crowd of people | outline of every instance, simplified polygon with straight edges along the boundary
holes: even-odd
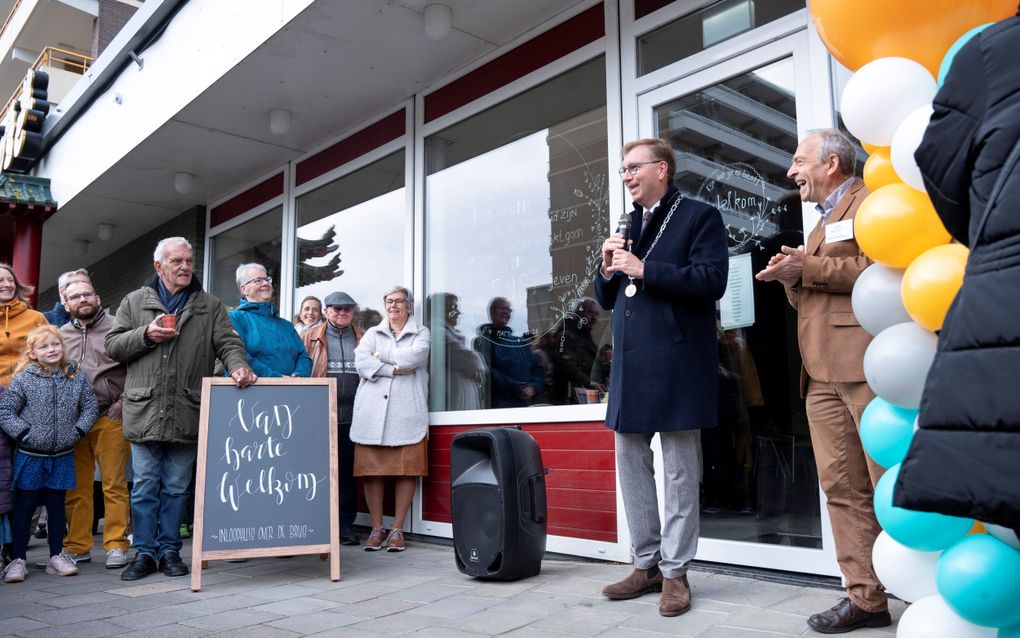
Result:
[[[154,272],[141,288],[126,295],[114,315],[108,314],[87,270],[64,273],[58,280],[59,305],[45,315],[28,307],[32,288],[20,282],[12,266],[0,263],[0,306],[4,328],[0,345],[0,540],[4,548],[4,582],[19,583],[28,577],[27,550],[40,509],[47,517],[49,559],[41,565],[49,575],[69,576],[92,559],[94,474],[101,476],[105,567],[123,570],[120,579],[134,581],[161,571],[170,578],[190,573],[180,556],[183,524],[192,506],[202,378],[219,374],[229,376],[240,389],[264,377],[332,377],[338,380],[338,407],[341,543],[362,544],[353,527],[357,511],[355,477],[362,477],[372,527],[365,550],[404,551],[403,525],[414,494],[416,477],[427,475],[428,384],[429,330],[414,318],[414,298],[409,289],[395,286],[382,297],[386,313],[366,332],[353,324],[358,306],[346,292],[332,292],[324,301],[305,299],[295,325],[278,317],[272,278],[263,264],[245,263],[235,270],[240,303],[230,312],[222,301],[204,291],[193,271],[193,247],[181,236],[160,240],[153,255]],[[395,482],[396,508],[392,526],[383,528],[383,498],[388,480]]]

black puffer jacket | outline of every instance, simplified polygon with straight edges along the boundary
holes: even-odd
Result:
[[[51,372],[32,363],[13,378],[10,386],[0,399],[0,426],[18,445],[18,449],[34,454],[49,455],[58,455],[73,449],[76,442],[90,431],[98,415],[98,402],[87,373],[79,372],[70,379],[62,371]]]
[[[935,113],[915,156],[923,174],[928,191],[943,222],[952,235],[971,249],[964,280],[940,333],[937,355],[930,371],[921,404],[920,426],[902,466],[893,501],[896,505],[918,510],[935,511],[1020,528],[1020,281],[1020,63],[1020,15],[1003,21],[976,35],[957,55],[944,85],[935,97]]]

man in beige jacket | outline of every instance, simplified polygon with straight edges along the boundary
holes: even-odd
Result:
[[[89,281],[78,280],[68,284],[62,292],[65,308],[72,319],[60,328],[68,359],[77,362],[78,368],[89,375],[99,403],[100,415],[90,432],[75,444],[76,488],[67,492],[66,503],[68,529],[63,548],[79,563],[91,561],[93,515],[93,472],[97,462],[100,470],[104,502],[103,546],[106,552],[106,567],[112,569],[126,566],[129,543],[126,534],[130,509],[129,495],[125,472],[130,459],[130,446],[123,436],[121,396],[123,392],[126,370],[124,365],[111,359],[106,353],[105,338],[115,320],[103,310],[100,298]]]
[[[873,490],[883,470],[864,453],[859,434],[861,413],[874,396],[864,379],[863,357],[871,337],[858,323],[851,307],[851,292],[858,276],[870,263],[854,238],[854,216],[869,192],[862,181],[854,175],[855,147],[840,131],[824,130],[809,133],[798,146],[787,175],[796,182],[803,202],[814,202],[821,218],[808,236],[806,248],[785,246],[757,276],[758,280],[783,282],[790,302],[798,311],[798,337],[802,359],[801,382],[820,481],[826,495],[838,562],[846,583],[848,596],[831,609],[809,617],[808,626],[822,633],[843,633],[865,627],[880,627],[891,625],[885,592],[874,571],[871,558],[873,544],[880,530],[873,511]]]

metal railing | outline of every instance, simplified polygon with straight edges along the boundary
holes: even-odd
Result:
[[[4,22],[2,27],[0,27],[0,37],[3,36],[17,11],[22,1],[23,0],[16,0],[9,14]]]
[[[45,47],[31,67],[32,70],[37,70],[43,67],[60,68],[62,64],[62,69],[82,76],[95,59],[89,56],[55,47]],[[0,123],[4,119],[8,110],[21,92],[21,84],[17,88],[0,111]]]

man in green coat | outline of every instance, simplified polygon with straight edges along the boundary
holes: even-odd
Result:
[[[123,434],[131,444],[134,481],[131,497],[134,560],[121,575],[122,580],[137,580],[160,570],[168,576],[183,576],[189,572],[179,556],[182,543],[179,533],[196,459],[202,377],[213,375],[216,358],[223,362],[238,387],[246,387],[258,379],[248,366],[243,343],[233,327],[221,301],[202,290],[200,282],[193,276],[192,246],[182,237],[161,239],[154,252],[155,275],[142,288],[127,295],[121,303],[114,325],[104,340],[108,356],[128,365],[123,400]]]

